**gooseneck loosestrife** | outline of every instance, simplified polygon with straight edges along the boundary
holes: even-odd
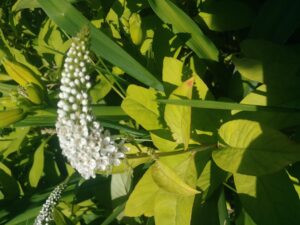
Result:
[[[54,208],[58,202],[61,196],[61,194],[65,187],[65,184],[60,184],[53,190],[49,196],[46,201],[43,205],[41,210],[40,210],[39,214],[36,218],[33,225],[47,225],[51,223],[49,222],[53,220],[53,214]]]
[[[63,70],[61,76],[61,82],[58,106],[58,118],[56,124],[56,129],[63,155],[66,156],[72,167],[76,169],[84,179],[96,178],[96,171],[109,171],[112,166],[118,166],[125,155],[124,153],[127,149],[122,142],[118,144],[112,139],[108,131],[104,131],[99,122],[95,120],[91,109],[88,91],[91,86],[90,77],[87,72],[87,68],[90,63],[88,45],[88,29],[83,29],[73,40],[65,58]]]

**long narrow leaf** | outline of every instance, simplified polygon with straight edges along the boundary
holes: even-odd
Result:
[[[159,90],[163,90],[163,86],[152,74],[130,55],[107,36],[102,32],[94,27],[78,10],[65,0],[37,0],[41,7],[52,20],[60,27],[64,30],[71,35],[74,35],[80,31],[84,26],[88,26],[90,30],[91,42],[91,49],[99,56],[120,67],[130,75],[144,84]]]
[[[163,21],[167,23],[172,24],[173,28],[176,32],[187,33],[191,35],[191,37],[187,43],[187,45],[199,56],[197,57],[218,61],[218,51],[214,44],[206,37],[194,21],[180,9],[169,0],[148,0],[151,7],[154,11]]]
[[[158,102],[163,104],[167,104],[184,105],[193,107],[198,108],[214,109],[225,110],[231,110],[252,111],[268,111],[277,112],[296,113],[300,113],[300,108],[281,107],[273,106],[268,106],[250,105],[237,103],[221,102],[216,101],[200,100],[171,100],[159,99]]]

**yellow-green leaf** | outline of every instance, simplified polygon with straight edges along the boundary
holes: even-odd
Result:
[[[223,124],[219,130],[219,150],[215,150],[212,155],[214,160],[219,167],[226,171],[250,175],[262,175],[276,172],[283,168],[289,164],[300,160],[300,145],[293,142],[280,132],[257,122],[245,120],[234,120]]]
[[[163,163],[159,161],[155,161],[157,162],[152,166],[152,175],[153,179],[158,186],[164,190],[168,192],[184,196],[188,196],[196,194],[200,192],[196,190],[190,186],[176,174],[173,170]]]
[[[127,216],[134,217],[142,215],[149,216],[149,217],[154,215],[154,203],[155,197],[158,191],[159,191],[159,187],[157,186],[153,180],[152,175],[151,167],[150,167],[139,181],[134,190],[131,194],[126,204],[125,211],[125,215]]]
[[[25,87],[26,85],[30,83],[34,83],[44,89],[44,87],[39,79],[27,68],[23,65],[19,63],[11,61],[8,60],[8,59],[4,59],[2,63],[5,69],[9,76],[10,76],[20,85]]]
[[[44,150],[47,143],[50,137],[44,140],[43,140],[39,147],[37,148],[34,154],[33,163],[29,173],[29,182],[32,187],[37,187],[38,184],[41,177],[43,173],[44,167]]]
[[[165,108],[165,114],[164,112],[165,120],[171,131],[173,135],[173,136],[177,143],[183,143],[185,148],[185,150],[188,146],[190,137],[191,115],[191,108],[190,106],[186,106],[176,105],[167,104]],[[188,99],[191,99],[194,79],[193,77],[186,81],[180,86],[175,90],[173,92],[170,96],[169,99],[182,99],[178,96],[184,97]]]
[[[161,129],[159,130],[154,130],[150,132],[151,138],[154,145],[161,151],[172,151],[176,148],[178,144],[173,140],[172,135],[170,131],[165,129]]]
[[[4,111],[0,111],[0,128],[3,128],[8,126],[24,118],[25,116],[25,112],[24,114],[23,110],[18,108],[19,109],[12,109]]]
[[[149,130],[154,130],[162,128],[159,118],[159,110],[157,102],[155,101],[157,93],[154,89],[148,89],[138,86],[134,85],[130,85],[127,90],[127,97],[123,101],[121,107],[128,115],[134,119],[146,129]]]
[[[129,29],[130,35],[132,42],[136,45],[140,45],[143,39],[142,21],[140,15],[136,13],[134,13],[130,16],[129,21]]]
[[[180,86],[182,83],[182,76],[183,62],[177,59],[170,57],[165,57],[163,63],[163,73],[162,71],[163,77],[163,81],[176,86]]]
[[[162,190],[156,195],[155,202],[155,206],[154,210],[155,216],[154,215],[156,225],[190,225],[191,219],[192,209],[194,201],[194,196],[179,196],[173,193],[166,192]]]

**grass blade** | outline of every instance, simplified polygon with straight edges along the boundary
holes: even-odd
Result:
[[[198,26],[193,20],[174,4],[168,0],[148,0],[151,7],[154,11],[163,21],[167,23],[172,24],[173,28],[176,32],[187,33],[191,35],[191,37],[187,44],[198,56],[198,57],[216,61],[218,61],[218,51],[214,44],[205,36]]]
[[[268,111],[277,112],[294,113],[298,113],[300,112],[300,108],[283,107],[277,106],[266,106],[252,105],[236,103],[223,102],[204,100],[173,100],[157,99],[158,103],[165,104],[185,105],[188,106],[196,108],[216,109],[221,110],[231,110],[252,111]]]
[[[71,35],[76,35],[84,26],[88,26],[90,30],[91,44],[91,49],[100,57],[105,59],[113,64],[118,66],[128,73],[128,74],[144,84],[151,87],[155,88],[159,90],[163,90],[163,87],[160,81],[159,81],[144,67],[130,55],[107,36],[102,32],[94,27],[78,10],[65,0],[37,0],[41,7],[52,20],[61,28]]]

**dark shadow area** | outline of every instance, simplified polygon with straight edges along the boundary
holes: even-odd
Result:
[[[247,212],[258,225],[265,225],[269,224],[276,225],[300,225],[300,212],[298,196],[293,187],[285,171],[280,171],[280,172],[273,174],[268,175],[255,178],[255,177],[245,179],[245,182],[249,181],[252,184],[257,186],[252,190],[248,190],[251,192],[250,195],[243,193],[239,194],[240,199],[244,207]]]

